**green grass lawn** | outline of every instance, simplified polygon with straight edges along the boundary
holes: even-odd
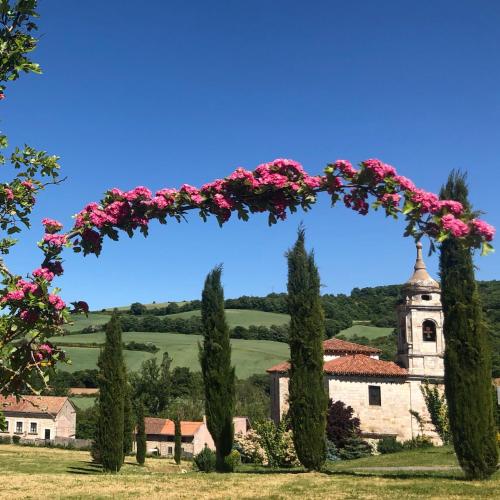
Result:
[[[198,342],[202,341],[201,336],[170,333],[148,332],[123,332],[123,339],[125,343],[133,340],[137,342],[151,342],[159,347],[160,351],[155,354],[139,351],[123,350],[128,369],[132,371],[137,371],[143,361],[154,356],[160,361],[163,354],[166,350],[172,358],[174,366],[185,366],[195,370],[199,370],[198,353]],[[236,373],[239,378],[246,378],[255,373],[265,373],[266,369],[279,362],[287,359],[289,355],[288,344],[270,341],[233,339],[231,343],[232,347],[232,361],[236,368]],[[63,347],[73,363],[69,365],[61,365],[61,370],[73,371],[91,368],[96,368],[97,359],[99,354],[99,348],[71,347]],[[81,334],[64,337],[55,337],[50,340],[56,343],[64,343],[64,341],[82,343],[104,343],[104,332],[89,334]]]
[[[386,336],[392,333],[393,328],[385,328],[365,325],[363,324],[354,324],[353,326],[340,332],[339,335],[343,335],[347,338],[353,337],[354,335],[368,337],[366,338],[373,339],[379,337]]]
[[[91,463],[89,453],[80,451],[25,447],[12,445],[0,445],[0,466],[4,479],[0,491],[0,499],[33,498],[144,498],[227,499],[262,498],[285,499],[291,498],[310,499],[374,499],[378,500],[399,499],[459,499],[500,498],[500,478],[498,472],[490,481],[464,481],[456,471],[433,475],[410,474],[398,476],[381,473],[366,475],[333,468],[322,473],[306,473],[299,469],[274,471],[270,469],[252,470],[244,466],[234,474],[209,474],[194,472],[190,463],[184,462],[178,467],[169,459],[147,459],[144,467],[137,466],[133,457],[128,457],[120,472],[116,474],[103,474],[98,466]],[[413,465],[421,465],[420,452],[407,452],[413,455]],[[448,462],[447,453],[438,454],[432,460]],[[398,463],[399,453],[387,456],[393,465]],[[377,463],[382,457],[371,457],[363,463]]]
[[[96,400],[96,396],[74,396],[70,397],[71,402],[81,410],[84,410],[94,406]]]

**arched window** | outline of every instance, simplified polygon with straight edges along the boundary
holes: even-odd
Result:
[[[422,327],[423,333],[423,340],[426,341],[431,342],[435,342],[436,340],[436,325],[433,321],[429,320],[425,320]]]

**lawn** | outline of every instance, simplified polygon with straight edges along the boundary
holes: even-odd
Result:
[[[393,332],[393,328],[386,328],[371,326],[360,324],[354,324],[353,326],[340,332],[339,335],[344,335],[346,338],[350,338],[356,335],[359,336],[363,336],[372,339],[379,337],[386,336]]]
[[[174,366],[185,366],[195,370],[199,370],[198,353],[198,343],[202,340],[201,336],[170,333],[150,332],[123,332],[123,339],[125,343],[133,340],[137,342],[152,342],[160,348],[159,352],[152,354],[148,352],[124,350],[125,360],[130,371],[137,371],[143,361],[154,356],[160,361],[164,352],[167,351],[172,358]],[[281,361],[286,360],[289,355],[288,344],[270,341],[233,339],[231,343],[232,347],[232,361],[236,368],[236,373],[239,378],[246,378],[255,373],[265,373],[266,369]],[[63,347],[73,363],[69,365],[61,365],[61,370],[73,371],[91,368],[96,368],[97,359],[99,354],[99,348],[73,347]],[[90,334],[81,334],[64,337],[56,337],[51,340],[57,343],[71,342],[80,343],[104,343],[104,332]]]
[[[497,473],[494,479],[484,482],[468,482],[459,478],[457,472],[450,472],[443,475],[416,475],[408,474],[403,478],[382,474],[363,476],[344,470],[337,472],[333,469],[324,473],[305,473],[301,471],[276,471],[268,470],[241,472],[223,475],[192,472],[191,463],[183,463],[179,468],[169,459],[147,459],[144,467],[137,466],[133,458],[128,458],[120,473],[114,475],[101,473],[99,467],[92,464],[88,452],[42,448],[32,448],[10,445],[0,445],[0,469],[8,480],[2,481],[0,499],[51,497],[55,498],[190,498],[212,499],[225,498],[265,498],[286,499],[290,498],[369,499],[383,500],[396,498],[413,499],[427,498],[446,499],[498,498],[500,494],[500,481]]]
[[[72,396],[74,397],[70,397],[71,402],[81,410],[85,410],[95,405],[96,396]]]

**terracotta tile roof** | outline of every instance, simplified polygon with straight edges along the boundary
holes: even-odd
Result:
[[[70,388],[69,390],[69,394],[72,395],[92,395],[100,393],[98,388],[82,388],[76,387],[74,388]]]
[[[362,354],[356,354],[354,355],[342,356],[332,360],[325,362],[324,367],[325,372],[330,374],[345,375],[380,376],[386,376],[405,377],[408,373],[406,369],[400,367],[393,362],[378,360]]]
[[[323,342],[323,347],[325,352],[330,353],[348,353],[353,354],[357,353],[362,354],[376,354],[381,353],[381,350],[376,348],[355,343],[350,342],[343,340],[335,338],[331,338]]]
[[[11,412],[41,414],[57,415],[65,403],[68,399],[67,397],[45,396],[31,396],[21,396],[18,402],[15,396],[0,397],[0,410],[6,413]]]
[[[145,419],[145,430],[146,434],[175,435],[175,430],[174,423],[172,420],[159,418],[147,417]],[[181,436],[193,436],[204,423],[201,421],[181,421]]]
[[[390,376],[403,377],[407,375],[407,370],[398,366],[393,362],[378,360],[362,354],[355,354],[353,355],[344,355],[324,363],[324,371],[329,374],[348,375],[371,376]],[[290,362],[282,362],[266,370],[269,373],[287,373],[290,368]]]

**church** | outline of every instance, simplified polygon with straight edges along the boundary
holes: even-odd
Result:
[[[413,274],[403,287],[403,296],[397,308],[398,330],[398,347],[395,362],[379,360],[379,349],[332,338],[324,342],[324,382],[329,398],[335,401],[339,400],[352,407],[356,416],[360,419],[362,432],[365,437],[379,438],[393,436],[400,440],[407,440],[417,436],[421,431],[421,425],[409,411],[417,411],[424,421],[424,433],[439,443],[439,438],[433,429],[421,390],[422,383],[427,382],[444,388],[444,357],[443,316],[440,286],[428,273],[422,255],[422,246],[420,241],[417,245],[417,255]],[[288,408],[289,362],[283,362],[268,369],[271,379],[271,412],[273,420],[278,421]]]

